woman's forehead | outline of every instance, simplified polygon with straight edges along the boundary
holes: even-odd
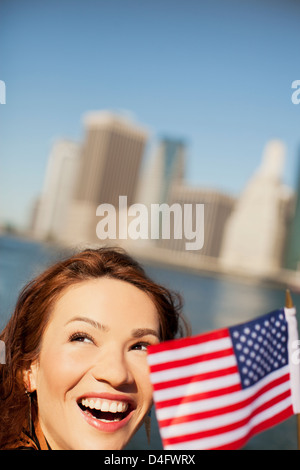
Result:
[[[67,288],[56,302],[52,312],[52,318],[67,322],[71,317],[78,316],[91,316],[101,324],[108,325],[115,319],[124,322],[141,320],[150,322],[153,324],[158,324],[158,313],[155,304],[147,293],[133,285],[125,281],[116,279],[103,277],[101,278],[83,281]]]

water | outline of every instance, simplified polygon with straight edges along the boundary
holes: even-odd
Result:
[[[285,296],[284,290],[267,287],[263,285],[239,282],[233,279],[203,276],[184,272],[151,266],[145,266],[146,270],[151,277],[171,289],[180,292],[184,299],[184,311],[192,327],[193,334],[233,325],[256,317],[280,307],[284,306]],[[65,255],[64,251],[49,245],[4,236],[0,238],[0,330],[2,330],[14,307],[18,293],[23,285],[50,264]],[[278,449],[285,450],[297,448],[296,427],[296,418],[293,417],[279,425],[252,438],[244,449]],[[150,447],[148,445],[144,428],[139,431],[128,446],[128,449],[142,449],[157,450],[162,449],[158,428],[154,413],[152,413],[152,426]],[[293,300],[300,313],[300,296],[293,292]]]

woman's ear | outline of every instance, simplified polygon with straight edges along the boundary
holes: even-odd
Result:
[[[37,376],[38,366],[36,361],[32,362],[29,369],[23,371],[23,381],[27,392],[31,393],[35,391],[36,390]]]

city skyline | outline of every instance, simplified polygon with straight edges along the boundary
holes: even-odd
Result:
[[[98,244],[115,241],[135,253],[147,252],[150,260],[163,257],[166,263],[192,264],[199,269],[212,269],[218,272],[224,270],[245,275],[290,276],[282,271],[286,265],[286,244],[290,231],[291,219],[298,227],[298,222],[294,215],[294,194],[282,181],[286,149],[284,144],[278,140],[268,141],[263,150],[261,163],[249,180],[240,197],[233,198],[224,193],[203,188],[190,186],[185,179],[185,150],[183,142],[177,140],[161,139],[142,175],[137,177],[147,136],[145,130],[132,121],[106,111],[84,115],[85,137],[80,147],[68,141],[57,141],[50,155],[43,190],[35,212],[32,235],[38,240],[52,240],[71,247],[80,244]],[[190,249],[199,260],[190,258]]]
[[[0,4],[0,51],[2,59],[1,78],[6,84],[6,104],[0,104],[1,185],[0,204],[0,223],[10,222],[20,226],[27,223],[32,204],[41,191],[49,153],[54,141],[61,138],[81,142],[83,133],[82,115],[91,110],[107,109],[133,115],[136,122],[149,129],[149,144],[164,135],[185,141],[187,149],[186,177],[189,184],[214,188],[238,196],[260,161],[262,149],[268,140],[279,138],[288,148],[283,182],[294,188],[298,163],[300,106],[292,103],[292,83],[300,78],[294,49],[300,35],[298,24],[300,5],[290,1],[237,2],[233,0],[204,2],[193,0],[182,2],[166,0],[149,5],[132,0],[107,2],[79,1],[46,2],[5,0]]]

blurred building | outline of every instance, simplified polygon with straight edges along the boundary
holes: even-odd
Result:
[[[164,251],[167,260],[174,255],[181,263],[196,256],[199,264],[202,260],[204,264],[206,259],[215,259],[219,257],[224,229],[227,220],[232,211],[235,201],[233,197],[215,190],[189,186],[185,181],[186,145],[184,140],[164,137],[159,141],[151,155],[143,178],[139,195],[139,200],[148,206],[149,214],[154,204],[159,205],[161,209],[159,216],[155,221],[158,225],[159,239],[151,239],[149,233],[149,240],[143,242],[139,241],[139,245],[146,245],[150,243],[153,249],[157,248]],[[189,241],[185,236],[185,230],[184,223],[189,226],[190,232],[196,232],[196,204],[204,204],[204,243],[201,249],[186,250]],[[169,236],[163,237],[163,228],[169,226]],[[191,213],[187,216],[184,205],[191,205]],[[180,238],[176,237],[175,232],[183,234]],[[167,205],[164,210],[163,204]]]
[[[285,154],[285,149],[283,143],[279,141],[271,141],[266,145],[261,165],[246,187],[239,199],[227,223],[221,254],[221,263],[225,269],[260,275],[271,275],[281,268],[283,261],[283,256],[287,233],[288,219],[290,215],[290,209],[292,198],[291,191],[282,184],[282,176]]]
[[[184,140],[164,137],[156,143],[145,168],[144,172],[140,181],[138,197],[139,201],[147,205],[158,203],[166,202],[169,194],[173,185],[183,181],[185,172],[186,146]]]
[[[196,204],[204,204],[204,242],[203,247],[199,250],[186,251],[186,240],[183,235],[182,239],[173,239],[174,229],[173,223],[171,226],[171,235],[170,240],[159,239],[158,246],[174,251],[185,253],[186,256],[196,255],[203,258],[219,258],[224,231],[224,228],[228,218],[232,212],[235,203],[235,199],[228,195],[212,189],[192,187],[182,183],[173,186],[172,190],[169,195],[168,202],[170,206],[177,203],[182,207],[184,214],[184,205],[189,203],[192,207],[192,212],[191,219],[185,222],[195,231],[196,227],[195,218],[195,210]],[[184,236],[184,226],[182,227],[182,232]],[[181,223],[184,224],[184,219]]]
[[[168,199],[173,187],[183,182],[185,173],[186,147],[184,140],[176,138],[166,137],[162,137],[156,142],[148,160],[145,165],[143,173],[141,176],[138,188],[138,201],[146,205],[149,211],[151,210],[151,204],[156,204],[167,203]]]
[[[300,271],[300,152],[299,150],[298,170],[295,197],[293,209],[293,217],[289,229],[288,238],[287,236],[286,252],[285,267],[292,270]]]
[[[75,183],[77,176],[80,151],[80,145],[70,140],[61,139],[55,143],[50,154],[48,162],[43,190],[41,195],[35,205],[33,214],[32,227],[33,236],[40,239],[56,239],[60,238],[70,207],[73,195]]]
[[[73,200],[63,237],[68,243],[94,242],[98,241],[96,235],[96,226],[97,222],[96,213],[97,205],[105,203],[111,204],[118,210],[119,196],[127,196],[128,206],[135,202],[138,181],[142,159],[148,135],[145,129],[126,118],[107,111],[101,112],[91,112],[86,115],[84,120],[85,128],[85,137],[83,145],[78,176]]]

